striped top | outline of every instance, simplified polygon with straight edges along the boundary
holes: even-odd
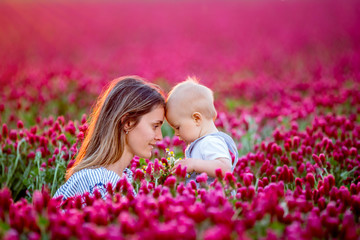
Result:
[[[83,194],[86,192],[93,194],[95,188],[97,188],[101,194],[103,199],[105,199],[108,193],[106,189],[107,184],[111,183],[114,189],[116,186],[117,182],[121,179],[119,175],[114,172],[103,167],[92,169],[83,169],[79,171],[74,173],[56,192],[53,197],[55,198],[63,195],[63,201],[70,197]],[[127,168],[125,168],[124,172],[123,172],[127,179],[130,183],[132,182],[133,174],[131,170]]]

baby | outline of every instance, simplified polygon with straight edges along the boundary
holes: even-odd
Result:
[[[208,184],[212,183],[216,177],[215,170],[219,168],[222,170],[222,173],[233,171],[238,159],[238,152],[235,144],[232,138],[223,132],[219,132],[214,123],[217,113],[214,104],[213,92],[208,88],[198,83],[196,79],[188,78],[187,80],[175,86],[170,92],[166,102],[166,118],[171,127],[174,129],[177,136],[188,144],[185,154],[185,159],[180,160],[175,163],[174,170],[179,165],[187,167],[187,172],[191,173],[190,177],[186,179],[186,184],[192,180],[196,181],[197,175],[204,172],[209,176],[208,180]],[[233,162],[230,152],[236,157]]]

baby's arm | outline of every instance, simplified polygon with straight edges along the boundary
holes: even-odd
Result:
[[[216,177],[215,170],[220,168],[224,176],[226,172],[231,172],[231,163],[230,159],[226,158],[217,158],[213,160],[205,160],[192,158],[188,158],[186,159],[178,160],[175,164],[173,170],[175,170],[178,165],[181,165],[182,167],[186,166],[187,168],[187,172],[191,172],[196,171],[194,172],[200,173],[204,172],[210,177]]]

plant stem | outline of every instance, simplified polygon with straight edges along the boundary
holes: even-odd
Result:
[[[56,179],[59,166],[59,164],[57,164],[55,170],[54,177],[51,189],[51,194],[53,197],[55,185],[57,181],[57,179]]]
[[[56,163],[55,174],[54,172],[54,177],[51,189],[51,193],[53,196],[54,192],[55,184],[56,184],[57,180],[57,175],[58,169],[60,165],[59,162],[57,165]],[[59,144],[59,148],[60,154],[59,161],[60,161],[63,155],[63,152],[61,150],[61,141]]]
[[[17,169],[18,162],[21,157],[20,151],[20,147],[23,142],[25,142],[25,139],[23,139],[18,143],[17,150],[17,155],[13,169],[12,169],[7,178],[6,185],[7,187],[10,180],[12,178],[13,172],[14,174],[16,167]]]

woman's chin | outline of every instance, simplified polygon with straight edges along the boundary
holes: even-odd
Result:
[[[143,153],[136,156],[139,156],[140,158],[149,159],[150,159],[152,155],[152,152],[148,152],[150,153]]]

